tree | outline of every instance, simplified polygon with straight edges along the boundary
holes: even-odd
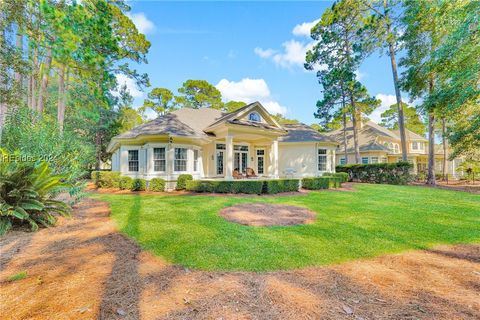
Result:
[[[408,106],[406,103],[402,102],[402,108],[404,112],[405,128],[420,135],[424,136],[426,131],[426,127],[420,116],[417,112],[416,108],[412,106]],[[385,111],[381,115],[381,121],[380,125],[389,129],[399,130],[400,125],[398,115],[398,108],[397,104],[393,104]]]
[[[366,99],[366,90],[356,79],[355,73],[367,53],[366,49],[370,46],[369,41],[371,41],[365,32],[366,12],[364,4],[360,1],[354,0],[343,0],[335,2],[333,6],[324,12],[319,22],[311,29],[311,36],[317,42],[312,49],[307,52],[305,67],[310,70],[318,69],[317,76],[323,89],[323,99],[317,102],[317,111],[315,116],[327,122],[339,112],[344,114],[344,121],[346,125],[347,113],[347,104],[352,121],[356,164],[361,162],[358,138],[359,132],[359,121],[361,121],[362,108],[357,105],[357,96],[359,95]]]
[[[372,37],[376,41],[370,42],[382,49],[387,48],[391,66],[395,92],[396,96],[397,120],[400,136],[403,161],[407,161],[407,148],[405,126],[405,119],[403,105],[400,88],[400,82],[397,69],[396,54],[399,47],[399,29],[400,19],[395,15],[395,11],[401,12],[400,4],[402,3],[398,0],[364,0],[364,3],[372,10],[372,15],[368,25],[373,30]]]
[[[180,95],[175,97],[175,104],[180,107],[185,107],[197,109],[204,108],[223,109],[223,104],[221,100],[221,93],[216,87],[204,80],[188,80],[183,83],[182,87],[178,89]]]
[[[272,118],[274,118],[280,125],[291,124],[298,124],[299,122],[299,121],[295,119],[291,119],[285,118],[282,114],[278,113],[273,115],[272,114]]]
[[[117,97],[118,113],[118,122],[120,125],[119,131],[120,133],[128,131],[141,124],[145,121],[144,120],[141,113],[140,113],[132,107],[133,99],[128,90],[126,85],[122,85],[120,89],[118,99]]]
[[[224,104],[224,108],[226,112],[233,112],[247,105],[245,102],[239,101],[230,101]]]
[[[145,99],[143,105],[140,110],[142,112],[147,111],[145,110],[150,109],[153,111],[159,116],[160,116],[172,111],[174,109],[173,102],[173,93],[169,90],[165,88],[154,88],[148,95],[149,99]]]
[[[441,22],[439,18],[440,4],[435,1],[423,1],[409,0],[404,3],[405,10],[402,20],[405,27],[405,31],[402,37],[404,43],[407,50],[406,56],[402,59],[400,64],[406,68],[403,74],[402,83],[404,89],[408,91],[412,99],[417,98],[422,98],[425,100],[420,107],[428,114],[428,138],[429,142],[428,153],[428,165],[427,184],[435,185],[435,176],[435,110],[440,107],[437,100],[435,104],[428,98],[435,93],[435,88],[439,80],[436,68],[431,64],[435,51],[441,42],[446,30],[441,27]]]

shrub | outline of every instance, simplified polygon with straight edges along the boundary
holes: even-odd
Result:
[[[302,186],[304,189],[315,190],[323,189],[336,188],[341,187],[342,178],[341,177],[329,176],[323,176],[319,177],[307,178],[302,179]]]
[[[372,183],[403,184],[406,184],[412,180],[410,169],[414,166],[408,162],[404,162],[400,161],[395,163],[360,164],[338,165],[335,171],[348,173],[350,179],[348,180]]]
[[[70,207],[65,203],[54,199],[59,192],[67,189],[67,185],[62,182],[63,176],[53,176],[47,162],[24,162],[16,161],[15,156],[19,156],[19,153],[10,156],[0,148],[0,235],[5,233],[16,224],[21,224],[28,223],[33,231],[37,230],[40,225],[47,227],[54,224],[56,220],[55,214],[65,215],[69,215]]]
[[[191,180],[186,182],[186,190],[190,191],[199,192],[231,193],[261,194],[263,189],[263,181],[257,180],[228,181],[217,181],[195,180]]]
[[[131,177],[123,176],[124,177],[120,177],[119,184],[119,188],[122,190],[126,190],[131,189],[133,180]]]
[[[146,189],[146,181],[145,179],[135,178],[137,179],[133,179],[131,185],[130,190],[133,191],[145,191]]]
[[[91,176],[92,180],[96,186],[96,187],[101,188],[119,188],[120,172],[110,171],[92,171]]]
[[[178,176],[176,186],[176,190],[185,190],[186,188],[186,182],[189,181],[193,180],[193,178],[191,174],[182,174]]]
[[[274,194],[283,192],[287,192],[298,191],[299,187],[299,182],[301,182],[297,179],[282,179],[278,180],[268,180],[264,181],[263,190],[264,193],[270,194]]]
[[[348,173],[344,172],[338,172],[334,173],[325,173],[321,176],[327,177],[326,176],[332,177],[336,177],[340,179],[340,182],[348,182],[349,178],[349,177]]]
[[[165,190],[166,181],[164,179],[158,178],[154,178],[149,181],[149,185],[148,189],[151,191],[157,192],[161,192]]]

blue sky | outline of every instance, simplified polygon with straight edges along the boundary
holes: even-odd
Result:
[[[138,71],[148,73],[153,87],[166,87],[175,92],[186,79],[204,79],[217,86],[226,100],[241,100],[248,102],[259,100],[269,111],[283,113],[287,117],[297,119],[308,124],[316,122],[313,115],[316,101],[321,97],[320,89],[314,72],[304,71],[303,64],[305,50],[312,44],[308,32],[313,22],[321,17],[322,12],[333,3],[329,1],[290,2],[278,1],[250,2],[203,2],[128,1],[132,8],[129,14],[140,31],[144,32],[152,44],[148,57],[148,65],[138,65]],[[382,99],[382,107],[370,117],[378,121],[380,112],[394,102],[394,90],[388,57],[375,54],[363,63],[359,70],[360,80],[368,87],[369,93]],[[126,82],[135,98],[134,106],[141,105],[149,89],[144,92],[138,91],[131,81],[120,78],[120,82]]]

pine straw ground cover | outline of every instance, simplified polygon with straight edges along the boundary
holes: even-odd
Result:
[[[429,250],[413,251],[325,267],[311,267],[298,270],[257,273],[253,272],[231,272],[191,270],[178,265],[171,264],[142,250],[134,242],[118,232],[113,221],[108,217],[110,213],[107,203],[88,198],[75,208],[72,219],[60,219],[59,226],[34,233],[12,232],[0,239],[0,290],[1,296],[0,313],[2,319],[224,319],[469,319],[478,319],[480,312],[479,289],[480,273],[480,245],[437,246]],[[8,282],[9,276],[26,271],[26,278]]]

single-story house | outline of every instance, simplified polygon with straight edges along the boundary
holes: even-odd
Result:
[[[273,118],[259,102],[255,102],[230,113],[226,113],[220,110],[205,108],[199,109],[183,108],[159,117],[112,138],[107,150],[112,154],[112,170],[133,178],[142,178],[149,180],[157,176],[168,181],[167,188],[172,188],[179,174],[191,174],[194,179],[234,179],[235,173],[245,173],[250,167],[258,177],[269,179],[288,177],[312,177],[335,171],[335,151],[338,145],[337,141],[303,124],[281,125]]]

